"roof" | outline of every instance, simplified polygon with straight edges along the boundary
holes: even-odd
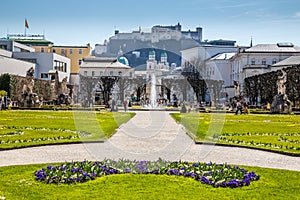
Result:
[[[291,56],[287,58],[271,66],[274,66],[272,67],[283,66],[287,66],[300,65],[300,56]]]
[[[150,50],[152,51],[149,51],[149,55],[155,55],[155,51],[154,50]]]
[[[262,52],[271,53],[276,53],[291,52],[295,52],[293,53],[299,52],[300,54],[300,47],[298,46],[292,45],[288,46],[290,45],[284,46],[286,45],[279,45],[282,43],[277,43],[279,44],[259,44],[254,46],[250,48],[245,50],[246,53],[264,53]]]
[[[125,65],[129,66],[129,62],[127,58],[123,56],[119,57],[118,58],[118,62],[119,62]]]
[[[119,62],[117,58],[113,57],[87,57],[89,58],[84,58],[81,67],[86,68],[90,67],[93,68],[108,68],[125,69],[133,69],[129,66],[125,65],[124,64]]]
[[[87,46],[74,46],[60,45],[55,45],[52,47],[57,48],[89,48],[88,44]]]
[[[44,44],[48,45],[52,45],[53,43],[53,42],[46,40],[40,40],[24,39],[12,39],[15,41],[22,44],[25,44],[38,45],[36,46],[41,45],[46,45]]]
[[[167,57],[167,55],[166,51],[164,51],[161,53],[161,57]]]
[[[214,56],[209,60],[228,60],[232,58],[236,53],[235,52],[231,52],[229,53],[221,53]]]

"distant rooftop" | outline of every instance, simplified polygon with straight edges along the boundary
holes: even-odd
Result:
[[[81,44],[81,46],[77,46],[71,45],[72,46],[64,45],[55,45],[52,47],[57,48],[86,48],[90,47],[90,46],[89,42],[86,46],[82,46]]]
[[[221,53],[214,56],[209,60],[228,60],[232,58],[236,53],[237,52],[231,52],[229,53]]]
[[[254,46],[250,48],[245,50],[245,52],[257,53],[268,52],[278,53],[285,52],[295,52],[300,53],[300,47],[298,46],[296,46],[291,43],[279,43],[275,44],[259,44]]]
[[[53,45],[53,42],[49,41],[45,39],[45,35],[34,35],[30,34],[26,35],[22,34],[7,34],[7,38],[5,39],[15,41],[19,43],[28,45],[39,46]]]
[[[274,66],[272,67],[285,66],[289,66],[300,65],[300,56],[291,56],[287,58],[271,66]]]
[[[126,69],[130,69],[132,68],[128,66],[123,64],[124,63],[120,63],[116,57],[95,57],[91,56],[91,57],[84,58],[81,67],[92,67],[99,68],[113,68]],[[98,64],[101,63],[101,65]]]

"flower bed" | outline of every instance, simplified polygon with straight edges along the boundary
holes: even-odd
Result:
[[[206,163],[196,162],[192,163],[180,161],[178,162],[170,162],[159,159],[158,161],[139,161],[123,160],[115,161],[110,159],[99,162],[86,161],[80,162],[66,162],[58,166],[49,166],[40,170],[35,171],[34,175],[36,180],[46,183],[65,184],[80,183],[95,179],[97,177],[114,174],[123,174],[127,173],[136,174],[162,174],[189,177],[201,182],[201,183],[210,185],[216,187],[226,187],[235,188],[249,185],[251,181],[258,180],[260,176],[246,170],[237,166],[231,166],[227,164]]]
[[[0,133],[0,144],[7,144],[28,143],[38,143],[46,141],[52,141],[73,140],[77,140],[83,137],[86,137],[91,135],[92,134],[84,131],[78,131],[59,128],[43,128],[31,127],[9,126],[0,126],[0,130],[7,130],[11,131],[9,132]],[[41,133],[36,136],[28,137],[17,137],[23,135],[28,131],[38,133]],[[55,133],[57,135],[55,136],[43,136],[44,131],[45,132],[51,132],[51,134]]]
[[[224,143],[243,145],[247,146],[264,147],[274,149],[292,150],[298,153],[300,150],[300,145],[299,147],[300,142],[298,138],[299,138],[300,134],[298,133],[251,133],[247,132],[249,133],[224,133],[219,137],[219,141],[226,142]],[[263,142],[258,139],[263,137],[268,137],[270,141]],[[217,137],[219,136],[214,136]]]

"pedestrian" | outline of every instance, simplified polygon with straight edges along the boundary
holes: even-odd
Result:
[[[244,114],[248,114],[248,103],[245,101],[243,104],[243,110]]]
[[[241,115],[242,113],[242,105],[240,101],[238,100],[236,104],[236,114],[235,112],[236,116],[239,112],[239,110]]]
[[[123,103],[124,109],[126,113],[127,110],[127,100],[124,100]]]

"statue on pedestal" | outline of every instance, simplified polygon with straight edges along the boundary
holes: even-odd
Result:
[[[279,76],[277,81],[278,93],[279,94],[284,94],[286,93],[286,89],[285,84],[287,80],[287,73],[283,70],[281,70],[282,74],[282,76]]]
[[[281,76],[278,76],[277,85],[277,95],[274,96],[272,104],[270,109],[271,113],[291,113],[292,109],[291,108],[291,103],[288,99],[287,95],[286,94],[286,88],[285,84],[287,80],[287,73],[283,70],[281,70],[282,74]]]

